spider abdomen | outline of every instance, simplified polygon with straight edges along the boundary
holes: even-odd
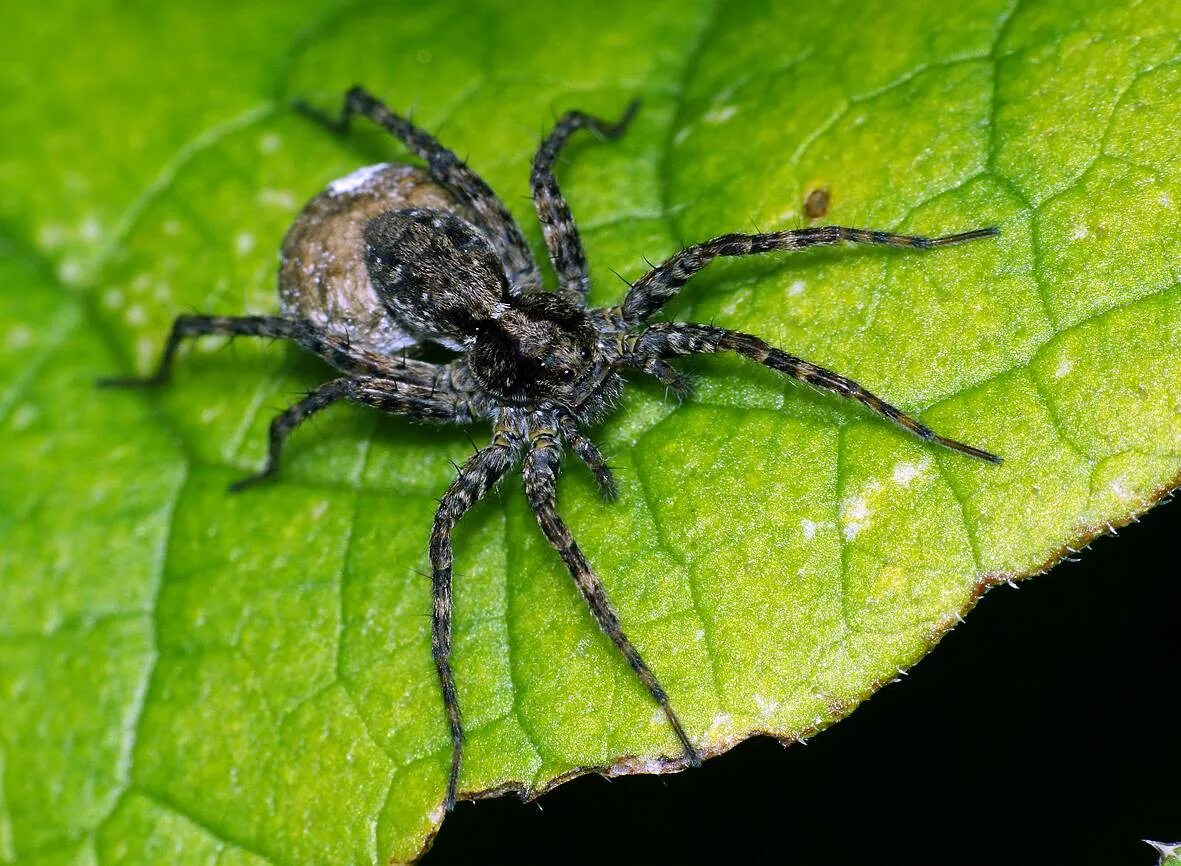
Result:
[[[428,208],[438,210],[461,210],[461,206],[423,170],[409,165],[381,164],[364,167],[330,184],[307,203],[285,236],[280,253],[279,287],[280,311],[285,318],[303,320],[362,349],[390,356],[415,344],[419,339],[384,305],[371,280],[365,261],[364,229],[368,221],[390,209]]]

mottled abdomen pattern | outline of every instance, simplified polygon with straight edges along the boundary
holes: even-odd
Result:
[[[286,319],[303,320],[362,349],[381,354],[392,354],[414,346],[418,341],[387,310],[371,281],[365,261],[363,231],[367,221],[391,210],[426,208],[468,216],[464,208],[423,170],[409,165],[379,164],[362,168],[343,178],[338,179],[309,201],[286,234],[280,252],[279,293],[281,315]]]

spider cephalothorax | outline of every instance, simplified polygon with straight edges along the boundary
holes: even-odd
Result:
[[[685,382],[666,359],[677,356],[731,351],[821,389],[856,400],[926,441],[995,463],[999,457],[941,436],[845,377],[773,348],[754,336],[711,325],[647,321],[712,259],[851,242],[922,248],[954,244],[997,234],[993,228],[931,238],[834,226],[723,236],[684,248],[631,285],[620,306],[587,309],[588,274],[580,239],[551,169],[568,135],[584,127],[609,138],[621,134],[637,108],[634,103],[614,125],[577,111],[564,115],[534,156],[531,179],[534,200],[558,283],[556,291],[544,291],[537,263],[511,215],[489,187],[453,153],[359,87],[347,93],[339,120],[307,112],[341,131],[356,113],[386,128],[426,163],[426,171],[402,165],[371,165],[333,183],[307,205],[284,239],[280,268],[280,315],[239,317],[187,315],[177,318],[153,376],[105,380],[108,385],[159,385],[167,381],[176,349],[183,338],[211,334],[283,337],[318,354],[346,375],[319,386],[271,422],[268,459],[261,472],[232,486],[236,491],[275,474],[285,439],[303,419],[342,398],[425,421],[461,424],[491,422],[493,439],[465,462],[439,502],[429,542],[433,589],[432,648],[454,746],[444,804],[449,809],[457,795],[464,733],[451,666],[452,527],[515,464],[521,464],[527,498],[543,533],[564,562],[596,620],[664,712],[681,745],[683,764],[698,765],[700,756],[656,677],[627,638],[598,578],[556,511],[555,490],[563,444],[589,466],[605,496],[614,496],[615,484],[603,456],[581,429],[604,415],[622,392],[624,370],[640,370],[681,392]],[[435,364],[406,356],[429,340],[457,353],[451,363]]]

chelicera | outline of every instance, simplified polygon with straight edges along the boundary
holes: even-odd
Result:
[[[998,234],[992,227],[934,238],[832,226],[747,234],[728,234],[684,248],[634,282],[618,306],[589,309],[587,264],[577,229],[552,169],[568,137],[584,128],[609,139],[621,135],[638,108],[634,102],[614,124],[575,110],[562,116],[533,157],[531,183],[534,202],[558,285],[548,292],[530,249],[506,207],[481,178],[444,146],[358,86],[347,93],[339,119],[304,110],[340,132],[358,114],[385,128],[425,163],[425,170],[392,164],[373,165],[335,182],[308,203],[286,236],[281,254],[279,316],[181,315],[175,321],[156,370],[150,377],[105,379],[110,386],[155,386],[167,383],[175,353],[185,338],[217,334],[290,339],[345,374],[319,386],[272,421],[265,467],[231,487],[237,491],[275,475],[286,438],[302,420],[342,399],[424,421],[448,424],[491,423],[492,440],[466,460],[439,502],[429,540],[433,592],[432,649],[453,744],[444,807],[453,807],[459,787],[464,731],[451,663],[452,531],[458,520],[515,465],[520,465],[527,499],[543,534],[563,561],[596,621],[662,710],[681,745],[683,765],[699,765],[700,755],[658,679],[629,639],[600,581],[556,509],[556,485],[564,446],[589,467],[605,497],[615,496],[615,482],[602,453],[583,431],[610,411],[624,389],[624,372],[640,370],[681,393],[688,388],[669,358],[731,351],[822,390],[855,400],[921,439],[991,463],[1001,462],[994,454],[941,436],[853,381],[769,345],[755,336],[712,325],[648,321],[686,282],[719,256],[744,256],[850,242],[922,249],[957,244]],[[429,341],[457,353],[449,363],[433,363],[407,356]]]

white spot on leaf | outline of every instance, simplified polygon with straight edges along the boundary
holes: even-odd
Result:
[[[135,348],[136,368],[142,370],[148,369],[151,362],[155,359],[157,348],[154,339],[146,336],[142,336],[135,342]]]
[[[101,227],[97,219],[93,217],[86,217],[81,223],[79,227],[79,234],[82,239],[89,242],[94,242],[99,240],[102,234]]]
[[[147,321],[146,313],[142,305],[134,304],[128,307],[124,314],[125,321],[130,325],[135,326],[143,325]]]
[[[757,693],[753,695],[753,699],[761,715],[765,717],[773,716],[780,706],[780,702],[773,699],[769,699]]]
[[[21,350],[31,345],[33,337],[32,329],[27,326],[18,324],[12,327],[6,332],[5,343],[7,349],[12,350]]]
[[[36,408],[29,404],[22,404],[13,411],[11,418],[11,426],[13,430],[18,432],[28,428],[37,418],[39,413]]]
[[[917,463],[901,461],[896,464],[893,470],[893,481],[897,484],[903,487],[907,487],[917,477],[922,474],[928,469],[930,464],[929,460],[923,460]]]
[[[732,105],[727,105],[714,108],[704,115],[703,120],[712,125],[718,125],[724,123],[733,117],[738,110],[736,106]]]
[[[1127,479],[1121,477],[1113,481],[1109,486],[1110,491],[1122,501],[1127,502],[1139,502],[1139,498],[1135,492],[1128,487]]]
[[[76,258],[66,258],[61,263],[58,269],[58,275],[62,282],[69,284],[76,284],[81,280],[83,271],[81,263]]]
[[[845,539],[851,541],[864,529],[872,514],[868,498],[882,488],[880,482],[870,480],[862,493],[846,498],[842,504],[841,511],[841,519],[844,526],[843,532]]]
[[[730,734],[733,729],[733,718],[731,714],[727,713],[719,713],[713,719],[707,732],[707,737],[711,739],[716,739],[722,736]]]
[[[288,210],[293,209],[296,205],[296,200],[294,194],[288,190],[279,190],[268,188],[261,188],[257,196],[257,200],[260,205],[268,206]]]

